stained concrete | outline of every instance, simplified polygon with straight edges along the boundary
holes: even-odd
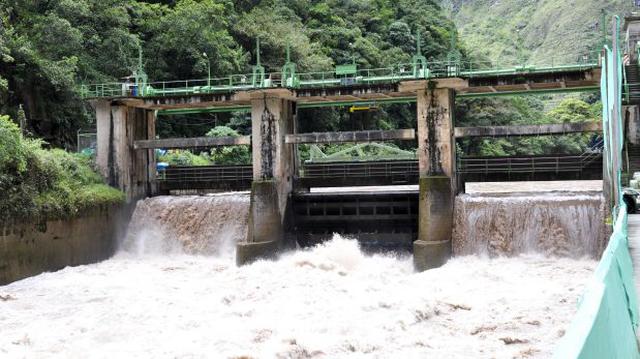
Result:
[[[446,176],[431,176],[420,178],[419,187],[420,191],[419,198],[419,218],[418,241],[414,242],[414,262],[416,270],[421,271],[438,267],[445,263],[450,256],[451,252],[451,243],[453,224],[453,197],[451,191],[451,179]]]
[[[417,107],[418,146],[419,172],[421,177],[444,174],[450,177],[454,176],[455,162],[455,150],[453,117],[454,103],[454,93],[453,89],[427,88],[423,91],[418,92]]]
[[[246,242],[239,242],[236,247],[236,264],[239,266],[252,263],[253,262],[260,259],[273,259],[281,249],[280,243],[276,241],[268,241],[266,242],[254,242],[250,243]]]
[[[466,127],[456,127],[454,132],[456,138],[473,137],[500,137],[515,136],[538,135],[566,134],[571,133],[596,132],[602,132],[602,122],[593,120],[593,122],[583,122],[552,124],[528,125],[492,126]]]
[[[453,223],[453,213],[455,186],[455,149],[453,112],[455,99],[453,90],[446,88],[438,88],[438,84],[429,82],[424,90],[418,92],[417,114],[418,136],[419,186],[420,190],[419,203],[419,220],[418,239],[414,244],[414,265],[417,271],[421,271],[438,267],[444,264],[451,255],[451,243]]]
[[[290,92],[282,89],[255,91],[251,95],[253,180],[251,194],[251,205],[249,223],[249,229],[246,240],[238,243],[236,257],[238,264],[248,263],[258,258],[273,256],[279,249],[286,246],[285,232],[284,228],[288,220],[287,215],[289,211],[290,194],[293,186],[293,172],[294,168],[293,145],[285,143],[285,136],[294,132],[294,110]]]
[[[145,149],[167,149],[190,148],[196,148],[209,147],[224,146],[251,145],[251,140],[250,136],[238,136],[236,137],[228,136],[222,137],[202,137],[180,138],[155,139],[149,140],[138,140],[134,142],[134,148],[138,150]]]
[[[155,139],[155,126],[156,116],[155,111],[126,106],[118,102],[112,102],[108,100],[96,100],[91,103],[96,111],[97,133],[96,164],[99,171],[110,185],[120,189],[126,193],[128,203],[152,194],[155,190],[153,186],[155,178],[155,153],[154,149],[136,150],[133,143],[138,140],[150,140]]]
[[[48,271],[55,271],[65,267],[97,262],[108,258],[114,253],[119,236],[123,233],[128,211],[121,206],[102,206],[85,211],[76,218],[51,220],[40,222],[26,222],[3,226],[0,233],[0,285]]]
[[[397,129],[395,130],[377,130],[355,131],[327,132],[321,132],[294,134],[285,135],[285,143],[290,144],[323,143],[350,143],[397,140],[411,140],[415,139],[415,129]]]
[[[439,267],[445,264],[450,257],[452,249],[450,240],[442,241],[426,241],[418,240],[413,243],[413,248],[414,268],[418,271],[423,271]]]

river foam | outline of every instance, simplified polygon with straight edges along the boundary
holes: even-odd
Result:
[[[237,267],[227,258],[175,254],[160,256],[123,252],[108,261],[44,274],[0,287],[0,319],[0,357],[129,358],[510,358],[548,357],[575,312],[576,303],[586,280],[596,265],[593,260],[550,259],[535,255],[490,259],[473,256],[454,258],[441,268],[414,274],[410,257],[363,255],[355,241],[336,236],[333,240],[315,248],[291,253],[274,262],[260,261],[248,266]]]

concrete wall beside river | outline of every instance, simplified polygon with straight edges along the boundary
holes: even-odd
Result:
[[[5,225],[0,228],[0,285],[48,271],[55,271],[66,267],[97,262],[110,257],[115,251],[118,239],[126,223],[127,211],[121,206],[100,206],[87,210],[73,218],[27,222]]]

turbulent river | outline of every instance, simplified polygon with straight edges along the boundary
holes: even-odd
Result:
[[[320,246],[286,254],[276,261],[262,261],[236,268],[233,258],[234,242],[245,235],[248,207],[248,194],[228,194],[200,197],[158,197],[139,202],[121,251],[112,259],[96,264],[68,268],[52,273],[47,273],[0,287],[0,357],[123,358],[513,358],[549,357],[572,317],[584,284],[597,264],[594,259],[553,257],[528,252],[511,257],[457,256],[441,268],[414,274],[411,257],[398,254],[364,255],[356,241],[338,236]]]

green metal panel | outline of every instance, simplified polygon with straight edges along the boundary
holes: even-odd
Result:
[[[344,75],[353,75],[357,73],[357,65],[355,64],[348,64],[346,65],[340,65],[336,66],[335,70],[335,74],[339,76]]]
[[[312,103],[307,103],[299,102],[297,108],[311,108],[334,107],[341,107],[354,105],[361,106],[373,106],[383,104],[411,103],[417,101],[416,97],[402,97],[398,98],[380,99],[368,101],[357,100],[341,101],[331,101]]]
[[[394,84],[404,80],[453,77],[478,78],[525,75],[543,73],[555,73],[579,71],[586,71],[599,67],[597,59],[589,56],[574,63],[539,66],[497,66],[467,62],[451,61],[427,63],[425,57],[417,53],[409,64],[399,64],[388,67],[358,70],[356,64],[338,65],[333,72],[319,72],[297,73],[295,63],[291,62],[289,56],[281,73],[266,74],[259,61],[250,74],[236,74],[218,78],[170,81],[148,83],[142,70],[138,70],[137,85],[138,93],[134,96],[168,96],[211,93],[222,93],[256,89],[269,87],[296,88],[316,88],[333,87],[352,84],[344,83],[344,77],[352,78],[354,83],[363,84]],[[81,85],[78,90],[79,95],[84,98],[117,97],[132,97],[126,83],[109,83],[107,84]],[[271,78],[283,79],[275,83],[271,82]],[[557,91],[574,91],[558,89]],[[494,96],[492,93],[485,96]]]
[[[251,106],[219,106],[221,107],[199,108],[179,109],[175,109],[159,110],[157,114],[161,116],[180,115],[189,114],[214,113],[233,112],[251,112]]]
[[[495,97],[507,96],[524,95],[534,95],[553,94],[564,93],[587,92],[596,92],[601,88],[598,86],[586,86],[588,87],[565,88],[549,89],[529,90],[498,92],[474,93],[464,94],[460,94],[455,97],[458,98],[472,98]]]

